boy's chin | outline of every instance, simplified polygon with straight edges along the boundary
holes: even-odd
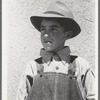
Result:
[[[49,52],[56,52],[64,48],[64,46],[61,48],[54,48],[48,47],[44,47],[45,50]]]
[[[44,49],[49,52],[55,51],[55,49],[48,47],[45,48],[44,46]]]

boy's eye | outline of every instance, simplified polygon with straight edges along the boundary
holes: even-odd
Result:
[[[50,29],[54,32],[58,32],[58,30],[59,29],[55,28]]]
[[[40,31],[43,32],[46,30],[44,28],[40,28]]]

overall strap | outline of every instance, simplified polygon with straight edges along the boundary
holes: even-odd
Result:
[[[72,77],[75,75],[76,69],[75,59],[78,57],[76,56],[71,55],[70,58],[69,64],[68,71],[69,76]]]
[[[75,84],[76,84],[77,90],[79,94],[80,98],[80,100],[83,100],[83,98],[80,88],[76,79],[78,78],[75,77],[76,67],[77,67],[75,61],[75,59],[78,57],[76,56],[71,55],[70,58],[70,66],[68,66],[72,68],[69,68],[68,73],[71,77],[72,79],[73,75],[76,81]]]
[[[43,72],[42,61],[42,57],[41,57],[37,59],[35,59],[35,60],[37,68],[37,75],[38,73],[41,77]],[[32,77],[29,75],[26,76],[28,80],[27,81],[28,86],[32,87],[33,83],[33,77]]]
[[[43,72],[43,68],[44,68],[42,64],[42,57],[41,57],[37,59],[35,59],[35,60],[37,67],[37,74],[41,75],[39,76],[42,77]]]

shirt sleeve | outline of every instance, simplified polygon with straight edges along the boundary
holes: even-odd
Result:
[[[26,100],[29,92],[31,88],[31,84],[28,78],[26,77],[31,77],[29,78],[34,79],[34,75],[36,74],[36,65],[35,61],[31,61],[33,62],[29,62],[26,66],[25,69],[22,74],[20,78],[20,81],[19,81],[17,93],[16,100]]]
[[[87,73],[85,81],[86,95],[86,99],[89,100],[94,100],[95,98],[95,76],[92,70],[93,69],[89,69]]]
[[[79,56],[76,60],[77,71],[76,72],[77,80],[82,94],[84,99],[87,100],[95,100],[95,76],[93,71],[88,62],[84,59],[80,57]]]

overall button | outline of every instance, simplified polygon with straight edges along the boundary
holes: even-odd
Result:
[[[56,70],[60,69],[58,68],[60,67],[56,66]]]

